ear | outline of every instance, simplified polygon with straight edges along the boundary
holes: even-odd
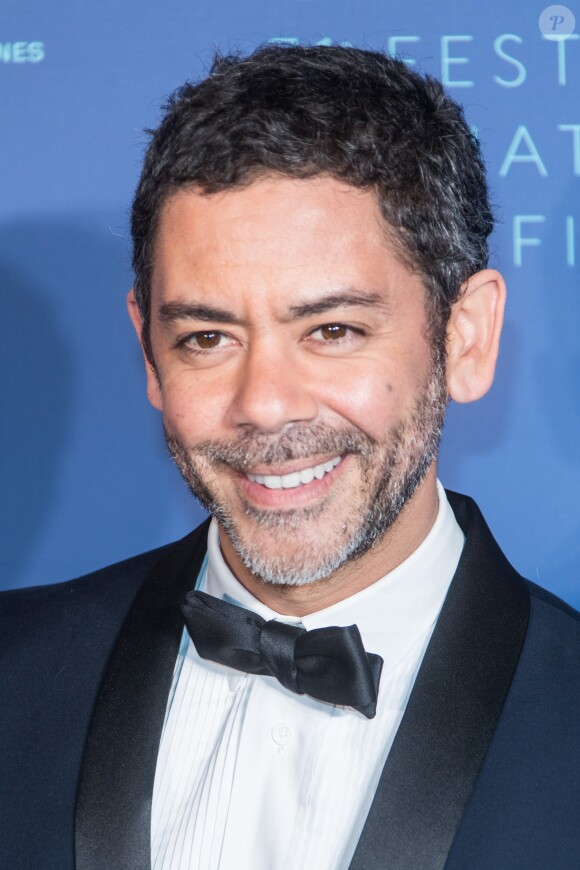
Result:
[[[461,294],[452,307],[447,330],[447,384],[450,398],[461,403],[474,401],[482,397],[489,389],[493,381],[499,348],[499,342],[503,321],[506,293],[505,282],[500,273],[488,268],[475,274],[461,287]]]
[[[147,381],[147,394],[150,402],[157,410],[163,411],[162,397],[159,379],[156,370],[145,353],[142,334],[143,330],[143,319],[132,288],[127,295],[127,303],[129,315],[138,337],[143,353],[146,371]]]

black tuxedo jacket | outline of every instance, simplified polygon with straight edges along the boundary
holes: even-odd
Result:
[[[350,868],[387,868],[393,870],[578,870],[580,863],[580,616],[553,596],[521,578],[505,560],[472,499],[450,494],[450,500],[467,541],[383,774]],[[139,870],[149,868],[150,807],[158,744],[183,625],[177,604],[192,585],[205,552],[206,523],[181,541],[65,584],[9,592],[0,597],[1,700],[0,719],[0,869],[9,870]]]

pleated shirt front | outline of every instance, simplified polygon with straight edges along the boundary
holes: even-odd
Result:
[[[348,868],[443,601],[460,557],[464,538],[439,483],[439,510],[435,524],[419,548],[397,568],[362,591],[330,607],[299,619],[279,615],[254,598],[231,574],[220,551],[217,523],[212,520],[208,540],[208,556],[199,576],[197,588],[257,612],[261,617],[303,625],[307,630],[333,625],[358,625],[366,650],[384,658],[375,719],[369,720],[353,709],[326,704],[289,691],[271,677],[249,675],[200,658],[186,633],[177,660],[158,757],[152,808],[152,870],[342,870]]]

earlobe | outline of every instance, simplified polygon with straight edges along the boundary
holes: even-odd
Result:
[[[146,372],[147,382],[147,395],[150,403],[157,409],[161,411],[163,410],[162,398],[158,376],[156,371],[145,351],[143,341],[143,319],[132,288],[127,295],[127,302],[128,312],[138,337],[142,349]]]
[[[504,279],[496,270],[486,269],[471,276],[463,286],[459,297],[452,308],[447,331],[447,382],[450,399],[463,403],[474,401],[482,397],[489,389],[493,381],[505,306],[506,290]]]

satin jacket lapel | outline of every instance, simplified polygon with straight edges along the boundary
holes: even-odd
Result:
[[[208,522],[170,548],[148,575],[130,611],[109,661],[86,741],[77,800],[75,830],[76,870],[147,870],[150,866],[150,815],[157,754],[175,662],[183,629],[183,620],[177,607],[184,594],[193,587],[205,553]]]
[[[351,870],[386,867],[392,870],[437,870],[443,868],[502,710],[521,653],[529,617],[529,595],[525,583],[504,558],[473,500],[447,493],[456,517],[466,536],[465,546],[399,729],[385,765],[371,809],[350,866]]]

